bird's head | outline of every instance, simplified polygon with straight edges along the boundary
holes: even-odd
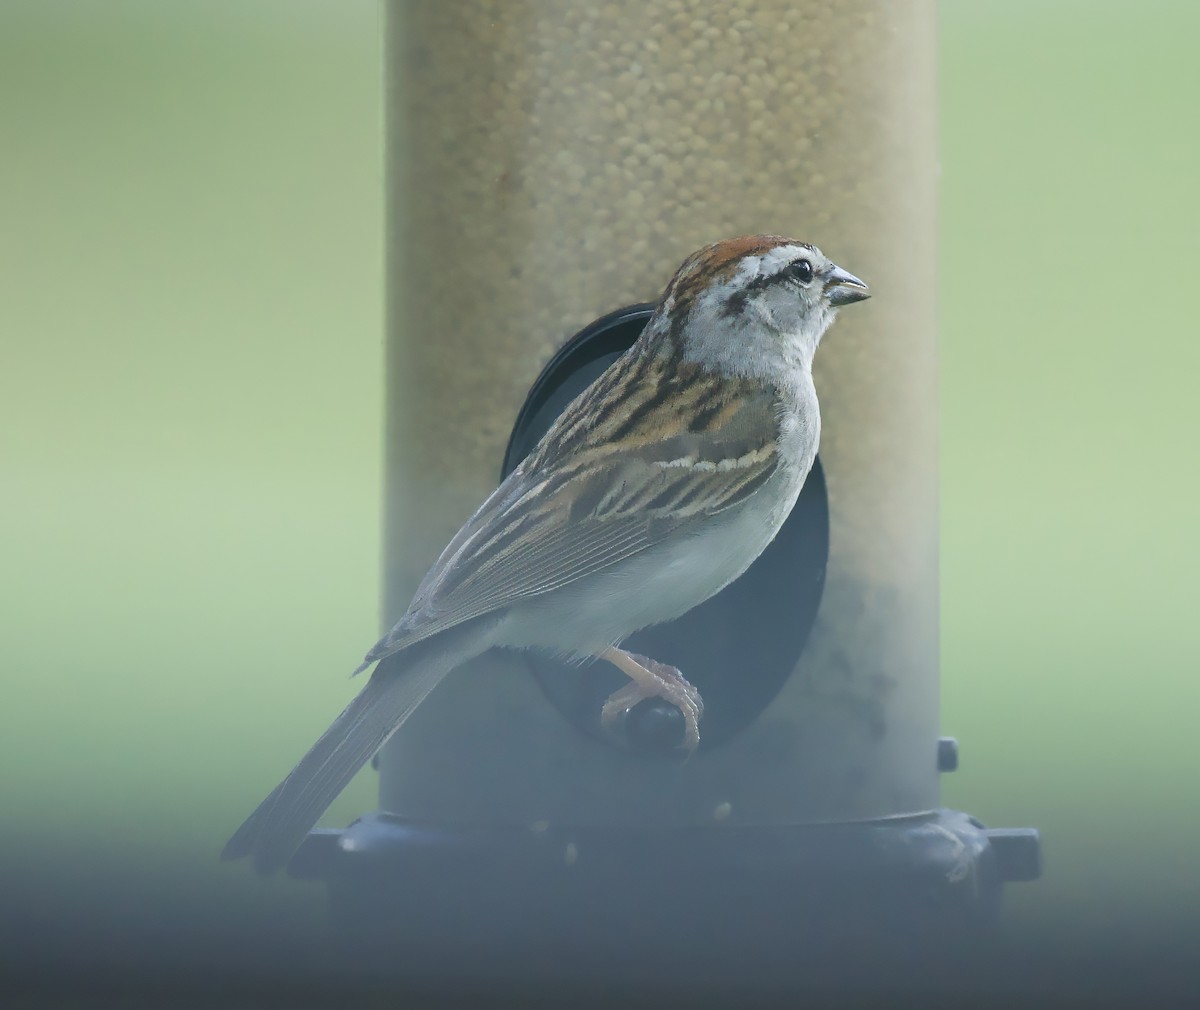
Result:
[[[835,316],[838,307],[869,298],[868,285],[826,257],[816,246],[777,236],[748,236],[710,244],[686,259],[666,289],[652,325],[683,343],[686,355],[702,362],[722,362],[736,372],[757,371],[753,366],[762,356],[777,360],[780,354],[788,361],[809,367],[818,343]]]

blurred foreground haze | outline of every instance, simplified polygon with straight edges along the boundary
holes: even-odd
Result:
[[[234,966],[266,935],[290,952],[322,949],[322,890],[216,862],[224,838],[351,695],[345,676],[377,630],[383,343],[381,13],[373,1],[206,3],[7,1],[0,8],[0,612],[2,616],[0,971],[25,980],[38,968],[134,978],[188,964],[198,950]],[[1035,825],[1044,833],[1045,879],[1009,888],[1005,927],[1014,933],[1115,940],[1133,957],[1165,928],[1194,947],[1200,915],[1196,770],[1198,497],[1196,380],[1200,358],[1190,280],[1200,268],[1198,4],[944,0],[941,7],[942,730],[961,741],[962,769],[943,779],[943,802],[999,826]],[[341,825],[375,804],[370,771],[337,801],[326,822]]]

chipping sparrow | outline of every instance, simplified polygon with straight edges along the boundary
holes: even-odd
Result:
[[[456,534],[420,585],[406,614],[366,656],[356,673],[384,659],[361,692],[228,842],[223,858],[251,855],[265,873],[286,861],[333,799],[449,671],[492,647],[536,648],[567,656],[604,658],[631,677],[599,713],[605,725],[645,698],[662,697],[683,712],[688,752],[698,745],[702,700],[679,671],[616,647],[631,632],[683,615],[740,576],[772,540],[797,499],[817,452],[821,421],[811,371],[814,353],[838,306],[868,298],[867,286],[809,245],[771,235],[721,241],[697,251],[681,265],[636,344],[571,403],[539,443]]]

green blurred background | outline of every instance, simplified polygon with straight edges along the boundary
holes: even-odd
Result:
[[[371,1],[6,2],[0,8],[0,602],[3,947],[11,960],[102,961],[115,970],[150,968],[160,950],[145,937],[206,938],[236,958],[246,936],[276,935],[294,951],[323,944],[321,888],[256,878],[215,858],[227,834],[352,693],[343,676],[376,632],[381,448],[382,272],[381,13]],[[1195,593],[1198,550],[1195,380],[1200,353],[1188,291],[1200,266],[1198,4],[1007,0],[943,0],[941,20],[941,276],[943,728],[962,743],[962,769],[944,780],[944,802],[996,824],[1040,827],[1048,866],[1042,882],[1010,888],[1007,927],[1146,938],[1165,920],[1200,921]],[[369,771],[334,805],[328,822],[341,824],[374,805]],[[222,916],[190,914],[198,894]]]

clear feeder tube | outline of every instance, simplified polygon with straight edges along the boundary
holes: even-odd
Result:
[[[814,630],[795,672],[759,717],[735,738],[682,764],[626,754],[581,735],[544,697],[518,655],[488,654],[447,679],[385,748],[381,761],[380,808],[414,819],[453,824],[796,824],[911,814],[937,807],[938,657],[935,293],[935,5],[929,0],[742,0],[728,5],[671,0],[455,0],[393,0],[388,7],[388,420],[383,624],[390,626],[445,543],[496,484],[507,439],[526,392],[556,347],[588,322],[620,306],[655,299],[683,257],[708,242],[745,233],[776,233],[811,242],[871,284],[872,301],[843,312],[819,350],[814,373],[823,415],[821,455],[828,483],[831,545],[825,590]]]

